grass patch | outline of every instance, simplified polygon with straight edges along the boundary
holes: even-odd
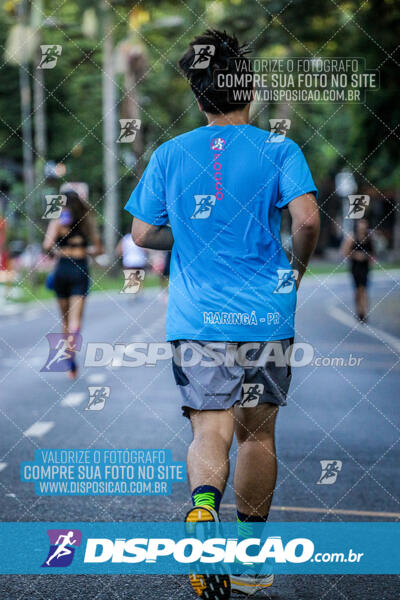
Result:
[[[35,282],[30,281],[26,275],[22,274],[20,281],[13,286],[8,286],[9,289],[6,295],[10,301],[21,303],[50,300],[54,297],[54,292],[45,287],[46,273],[37,273]],[[120,291],[123,286],[123,280],[122,273],[111,274],[103,269],[95,267],[91,269],[91,283],[90,288],[91,292],[112,291]],[[310,264],[304,277],[308,277],[322,275],[327,275],[331,273],[339,273],[348,272],[348,267],[344,264],[338,267],[334,264],[320,262]],[[144,282],[144,288],[153,288],[159,286],[159,277],[152,273],[147,273]],[[396,269],[400,268],[400,263],[384,263],[381,265],[375,265],[372,270],[380,271]]]
[[[20,276],[20,281],[9,287],[6,295],[11,302],[24,303],[36,301],[41,301],[53,299],[55,295],[53,291],[46,288],[45,283],[47,274],[41,272],[35,274],[35,281],[32,281],[25,275]],[[111,274],[100,268],[92,268],[90,272],[90,292],[119,291],[123,288],[123,278],[122,273]],[[155,287],[159,285],[159,278],[155,275],[150,273],[145,276],[144,285],[145,288]]]

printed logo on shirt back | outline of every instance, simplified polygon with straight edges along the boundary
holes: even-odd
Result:
[[[212,209],[216,203],[216,195],[194,195],[195,204],[195,208],[193,213],[190,219],[207,219],[210,217]]]

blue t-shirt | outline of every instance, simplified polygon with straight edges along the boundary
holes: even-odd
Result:
[[[167,322],[167,340],[184,339],[215,341],[260,341],[286,339],[294,336],[294,317],[296,305],[296,289],[291,267],[280,241],[281,211],[290,201],[303,194],[317,191],[303,154],[298,145],[288,138],[267,132],[251,125],[228,126],[204,126],[165,142],[154,152],[144,173],[125,207],[134,217],[157,226],[170,224],[174,238],[171,262]]]

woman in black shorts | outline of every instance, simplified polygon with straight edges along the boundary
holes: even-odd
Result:
[[[52,287],[56,294],[61,313],[64,334],[76,334],[80,332],[84,305],[89,288],[88,256],[95,256],[101,253],[101,241],[91,211],[90,205],[82,200],[75,191],[65,192],[66,202],[58,219],[51,220],[47,229],[43,245],[45,251],[57,256],[58,260],[52,278]],[[77,371],[76,363],[74,357],[70,360],[70,377],[76,377]]]
[[[345,241],[343,247],[343,254],[349,258],[350,268],[354,283],[355,289],[355,301],[357,316],[361,322],[365,322],[368,309],[368,299],[367,294],[368,278],[371,261],[374,260],[374,250],[371,235],[368,229],[368,221],[365,219],[356,220],[354,237],[348,236]]]

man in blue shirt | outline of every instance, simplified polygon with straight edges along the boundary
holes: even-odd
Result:
[[[153,249],[172,250],[169,299],[166,330],[174,349],[173,368],[176,381],[182,395],[184,415],[190,417],[194,437],[188,452],[188,470],[194,507],[186,517],[186,521],[218,520],[218,510],[229,472],[229,450],[235,433],[239,443],[234,482],[239,523],[263,522],[267,519],[276,480],[274,429],[278,407],[285,404],[290,381],[289,353],[294,334],[294,320],[297,290],[318,237],[319,219],[315,185],[303,154],[298,145],[284,135],[270,133],[248,124],[252,87],[251,77],[226,90],[218,82],[218,73],[237,75],[250,64],[246,56],[247,51],[236,39],[218,31],[208,31],[193,41],[179,64],[190,83],[200,109],[206,116],[209,124],[169,140],[154,152],[142,178],[125,207],[133,215],[132,236],[137,245]],[[272,575],[250,573],[227,576],[192,576],[192,586],[206,598],[228,598],[231,589],[248,593],[272,585]],[[292,262],[288,260],[280,239],[281,213],[286,206],[292,218]],[[233,99],[232,92],[243,92],[242,101]]]

